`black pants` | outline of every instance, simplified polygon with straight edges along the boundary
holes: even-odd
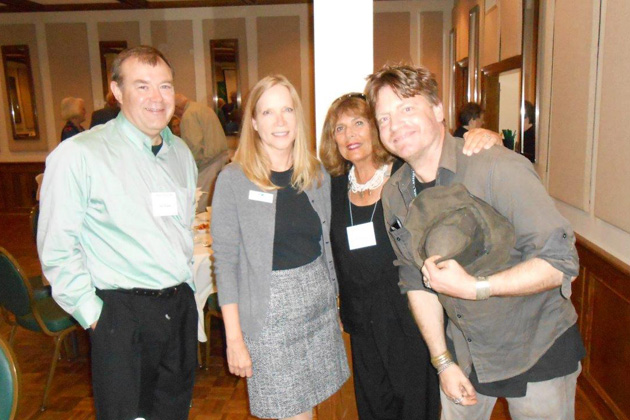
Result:
[[[192,394],[196,364],[197,327],[198,316],[193,293],[189,286],[185,285],[174,295],[167,297],[153,297],[128,294],[113,290],[97,290],[97,294],[104,302],[103,309],[95,330],[91,332],[92,378],[97,420],[132,420],[142,416],[147,420],[187,420]]]
[[[379,319],[379,325],[372,324],[372,328],[360,334],[352,334],[351,339],[356,401],[360,420],[437,420],[439,415],[439,392],[437,375],[431,365],[428,350],[419,332],[415,336],[406,335],[396,320]]]

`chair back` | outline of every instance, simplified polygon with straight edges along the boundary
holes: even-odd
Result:
[[[7,342],[0,336],[0,420],[12,420],[16,418],[19,393],[19,373],[15,356]]]
[[[22,317],[32,312],[30,302],[30,295],[28,287],[26,283],[26,279],[18,263],[8,251],[0,246],[0,305],[18,317]]]
[[[38,222],[40,208],[39,210],[39,204],[35,204],[32,208],[30,212],[29,218],[32,236],[36,244],[37,240],[37,236]]]

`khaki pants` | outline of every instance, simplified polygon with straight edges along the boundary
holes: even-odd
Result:
[[[510,414],[513,420],[575,420],[575,399],[577,378],[581,371],[581,363],[573,374],[541,382],[528,382],[526,396],[519,398],[507,398]],[[442,415],[441,420],[489,420],[497,399],[477,393],[477,404],[472,406],[465,406],[457,405],[447,398],[441,390]]]

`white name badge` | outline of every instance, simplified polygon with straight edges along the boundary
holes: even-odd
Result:
[[[176,195],[176,192],[151,192],[153,215],[157,217],[174,216],[178,214]]]
[[[373,222],[370,222],[348,227],[347,228],[347,233],[349,245],[350,250],[358,249],[376,245],[375,233],[374,231]]]
[[[267,193],[258,191],[250,190],[249,193],[249,200],[264,202],[269,203],[273,203],[273,194],[271,193]]]

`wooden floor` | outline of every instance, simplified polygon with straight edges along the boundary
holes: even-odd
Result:
[[[17,420],[39,419],[71,420],[95,419],[90,381],[89,344],[85,332],[79,333],[79,357],[73,360],[62,359],[58,364],[49,399],[48,408],[44,413],[39,411],[46,375],[50,365],[53,348],[53,340],[41,334],[33,333],[20,329],[16,337],[14,349],[16,353],[23,382]],[[249,415],[245,382],[234,377],[227,372],[223,347],[223,339],[220,324],[214,319],[211,341],[211,359],[207,370],[198,369],[193,395],[193,406],[190,412],[189,420],[237,420],[256,419]],[[41,272],[34,243],[29,233],[28,219],[26,216],[0,215],[0,244],[14,255],[28,275],[35,275]],[[599,416],[592,410],[579,391],[576,409],[576,420],[600,420]],[[505,420],[510,419],[505,402],[500,400],[493,413],[492,420]],[[8,339],[9,327],[0,319],[0,336]]]

